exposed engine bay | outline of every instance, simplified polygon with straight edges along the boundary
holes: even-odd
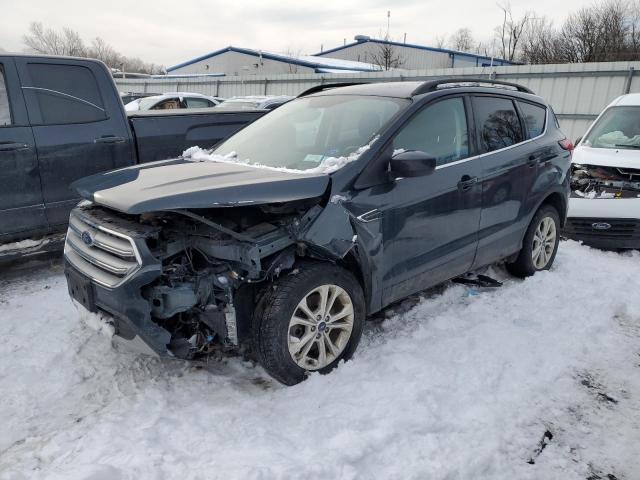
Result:
[[[640,169],[636,169],[602,166],[574,164],[572,167],[571,178],[571,184],[572,196],[577,198],[596,199],[640,198]]]
[[[181,210],[140,215],[140,222],[157,228],[157,237],[147,240],[152,254],[162,262],[162,273],[156,281],[142,289],[142,296],[149,302],[152,320],[171,333],[171,342],[168,347],[174,356],[190,359],[209,354],[216,348],[237,348],[248,334],[246,321],[241,326],[237,320],[239,315],[250,315],[254,308],[252,287],[264,281],[272,279],[293,266],[296,255],[304,255],[308,253],[303,245],[295,241],[303,225],[319,214],[318,198],[285,204],[215,209],[204,211]],[[238,312],[244,307],[248,307],[246,312]]]

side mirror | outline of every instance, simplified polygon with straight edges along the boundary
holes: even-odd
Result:
[[[392,156],[390,163],[390,172],[396,177],[415,177],[429,175],[436,169],[437,160],[433,155],[420,151],[415,151],[411,150],[398,153]]]
[[[577,138],[574,143],[574,146],[577,146],[579,144],[583,137],[581,136]]]

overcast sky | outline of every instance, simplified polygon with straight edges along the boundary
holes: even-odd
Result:
[[[2,23],[0,30],[0,49],[24,52],[22,37],[33,20],[55,28],[70,27],[88,41],[97,36],[101,37],[123,54],[141,57],[144,61],[170,66],[230,45],[280,52],[287,51],[311,54],[320,50],[321,44],[326,49],[341,45],[346,37],[348,43],[357,34],[376,36],[386,29],[387,10],[391,10],[391,38],[401,41],[406,31],[408,43],[433,45],[436,36],[449,35],[458,28],[469,27],[478,39],[489,40],[495,26],[501,23],[501,12],[494,0],[325,0],[321,1],[287,0],[272,1],[258,0],[185,0],[168,2],[163,0],[0,0]],[[587,0],[511,0],[514,17],[532,8],[538,16],[548,16],[560,24],[569,13],[587,4]]]

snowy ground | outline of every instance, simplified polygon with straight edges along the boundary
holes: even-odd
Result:
[[[603,253],[570,242],[562,243],[554,269],[521,282],[506,277],[502,288],[477,294],[453,283],[435,290],[415,306],[393,309],[384,321],[370,322],[354,359],[329,376],[314,376],[299,386],[286,388],[274,382],[259,368],[234,357],[203,370],[181,363],[113,352],[108,336],[86,327],[67,298],[65,282],[59,265],[3,278],[0,289],[0,479],[274,479],[284,478],[325,479],[639,479],[640,467],[640,254]]]

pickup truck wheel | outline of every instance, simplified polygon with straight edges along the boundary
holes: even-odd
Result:
[[[354,352],[361,337],[364,321],[364,297],[359,283],[351,273],[335,265],[322,263],[303,263],[293,273],[282,276],[271,285],[264,299],[263,307],[257,316],[254,328],[254,344],[258,360],[269,374],[286,385],[293,385],[304,380],[308,372],[315,371],[328,374],[342,360],[348,360]]]
[[[512,263],[506,263],[507,270],[512,274],[518,277],[524,278],[532,275],[538,271],[550,269],[554,261],[557,251],[559,242],[560,222],[557,210],[553,207],[549,205],[543,205],[534,216],[525,235],[522,248],[516,260]]]

